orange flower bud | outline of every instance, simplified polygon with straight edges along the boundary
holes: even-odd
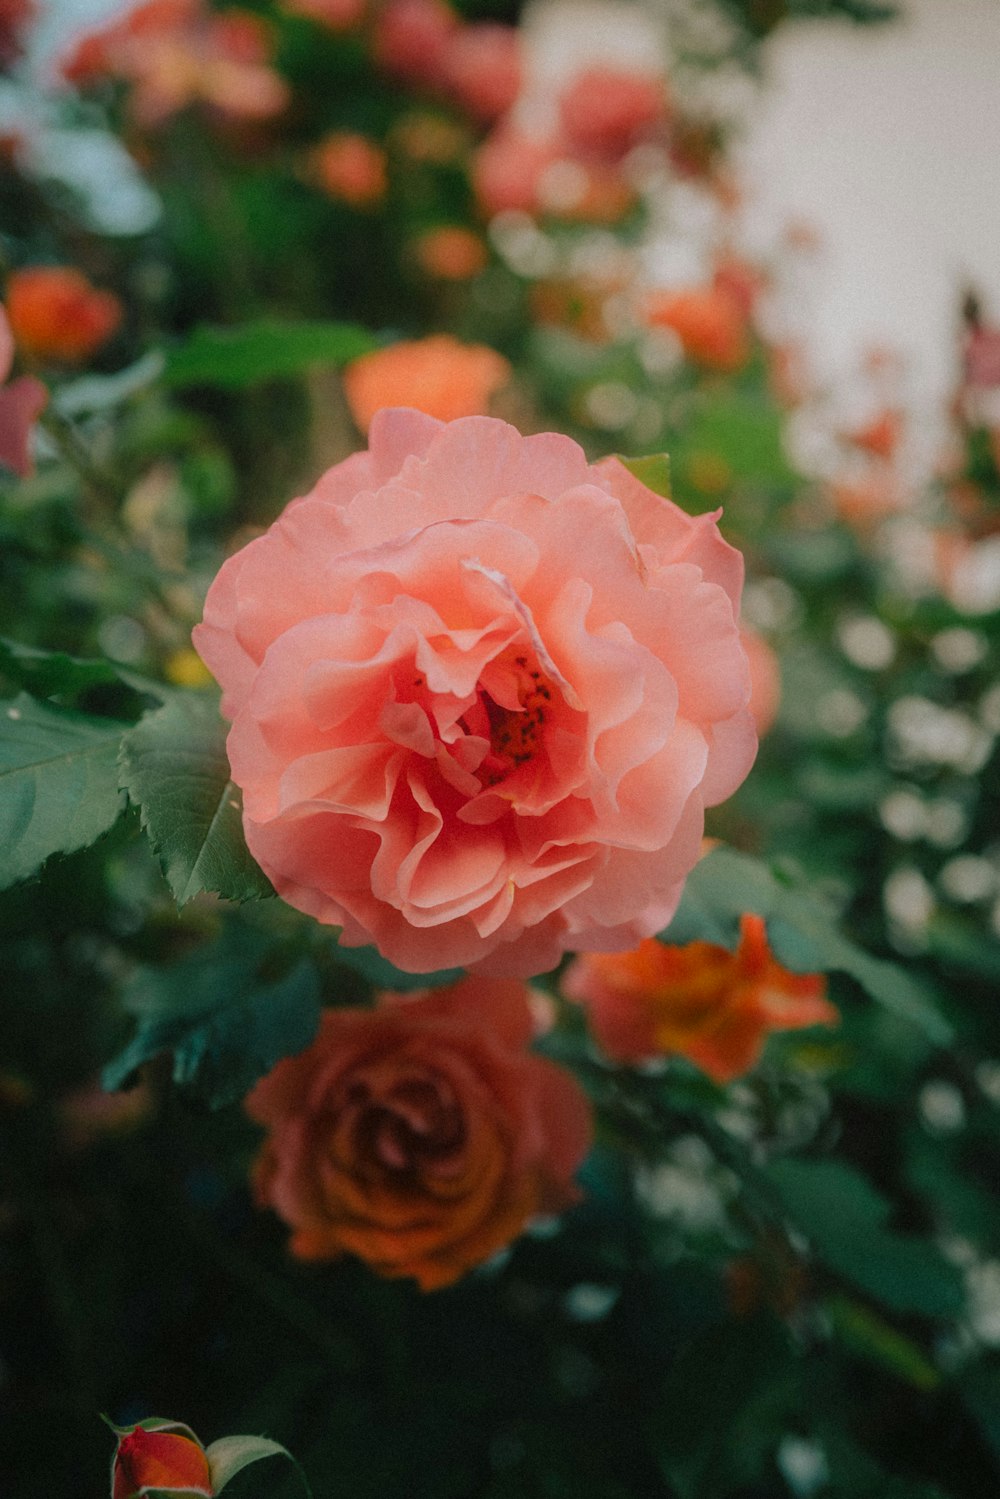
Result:
[[[112,1463],[112,1499],[131,1499],[151,1492],[199,1495],[211,1499],[215,1492],[206,1451],[190,1429],[182,1424],[153,1419],[118,1433],[118,1444]]]
[[[417,261],[426,274],[440,280],[463,281],[475,276],[487,265],[488,253],[483,239],[472,230],[460,225],[445,225],[425,232],[416,242],[414,248]]]
[[[594,1036],[610,1057],[623,1062],[634,1062],[665,1054],[682,1054],[718,1082],[726,1082],[750,1070],[760,1056],[770,1031],[839,1022],[838,1011],[826,999],[823,975],[795,975],[780,965],[769,950],[763,918],[749,913],[741,918],[741,939],[735,952],[701,941],[673,947],[650,938],[628,953],[582,954],[569,966],[562,985],[567,996],[587,1004]]]
[[[707,369],[732,374],[744,365],[750,353],[745,318],[739,303],[724,287],[710,286],[669,293],[659,293],[650,298],[647,307],[647,319],[655,326],[669,328],[675,333],[689,359]]]
[[[355,208],[364,209],[375,206],[384,198],[387,188],[386,155],[382,149],[364,135],[350,132],[334,132],[323,139],[313,150],[310,157],[317,183],[326,194]]]
[[[71,364],[85,361],[110,337],[120,324],[123,313],[121,302],[113,293],[96,290],[83,274],[73,268],[38,266],[14,272],[7,282],[7,313],[16,344],[26,356],[43,361]]]
[[[361,430],[366,431],[376,411],[385,407],[410,407],[444,421],[486,413],[492,395],[510,379],[510,363],[498,353],[483,345],[463,345],[449,335],[438,335],[419,340],[403,342],[369,353],[352,362],[344,372],[344,388],[353,418]]]

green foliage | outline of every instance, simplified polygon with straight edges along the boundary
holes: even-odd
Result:
[[[362,327],[350,324],[309,322],[283,323],[270,318],[232,328],[199,327],[185,342],[167,353],[163,378],[169,387],[211,386],[235,390],[245,389],[275,380],[300,376],[315,366],[344,364],[377,347],[374,338]]]
[[[24,694],[0,704],[0,889],[36,874],[52,855],[70,853],[90,845],[115,823],[125,804],[118,787],[116,765],[119,747],[127,724],[53,707]]]
[[[203,891],[214,892],[238,902],[263,898],[274,893],[269,882],[250,855],[243,836],[240,793],[230,777],[225,747],[226,730],[214,695],[178,694],[166,705],[144,716],[121,742],[121,787],[141,810],[142,821],[179,906]]]
[[[840,933],[836,912],[819,897],[800,876],[796,886],[762,862],[729,849],[716,849],[700,862],[689,877],[677,914],[660,939],[674,944],[702,940],[734,949],[738,942],[740,916],[749,911],[766,919],[769,943],[780,962],[797,973],[842,971],[850,975],[873,999],[920,1028],[931,1041],[944,1046],[952,1033],[923,984],[896,964],[874,958]]]
[[[638,480],[664,499],[671,499],[671,468],[669,455],[664,453],[632,458],[622,458],[621,462]]]
[[[829,1268],[894,1312],[944,1318],[958,1314],[964,1301],[959,1274],[927,1239],[896,1232],[887,1226],[892,1211],[890,1203],[853,1169],[839,1160],[814,1161],[786,1159],[772,1163],[766,1174],[775,1187],[789,1218],[809,1239],[816,1253]]]
[[[219,940],[170,966],[142,968],[125,987],[122,1004],[137,1017],[137,1035],[104,1070],[105,1087],[125,1087],[142,1064],[165,1052],[172,1053],[174,1082],[190,1088],[214,1108],[235,1102],[282,1057],[303,1050],[314,1037],[320,1014],[320,979],[312,962],[304,957],[276,978],[272,973],[277,958],[272,943],[261,934],[234,922],[227,924]]]

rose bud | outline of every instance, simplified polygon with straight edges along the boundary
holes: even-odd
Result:
[[[206,1451],[191,1429],[183,1424],[153,1418],[132,1428],[118,1430],[118,1445],[112,1461],[112,1499],[127,1499],[152,1492],[209,1496],[215,1495]]]

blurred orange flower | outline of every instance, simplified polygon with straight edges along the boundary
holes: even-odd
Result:
[[[653,293],[647,300],[646,319],[654,326],[671,329],[677,336],[687,357],[704,368],[722,373],[734,373],[746,363],[750,350],[745,317],[739,302],[725,287],[713,285],[672,292]]]
[[[472,230],[460,225],[445,225],[428,231],[419,237],[414,246],[417,261],[426,274],[440,280],[455,281],[468,280],[475,276],[485,267],[488,257],[487,248],[481,236]]]
[[[344,389],[357,427],[366,432],[376,411],[385,407],[410,407],[444,421],[486,413],[492,397],[510,378],[511,366],[504,357],[484,345],[464,345],[449,335],[444,334],[396,344],[367,354],[352,362],[344,372]]]
[[[535,1028],[528,989],[517,981],[469,977],[448,988],[408,997],[384,994],[377,1009],[326,1010],[316,1042],[302,1054],[284,1060],[251,1092],[246,1109],[270,1131],[254,1171],[258,1200],[276,1210],[294,1230],[290,1248],[301,1259],[323,1260],[351,1252],[385,1277],[412,1276],[425,1291],[447,1286],[513,1240],[536,1214],[562,1211],[579,1197],[572,1179],[590,1144],[590,1108],[573,1076],[527,1050]]]
[[[118,328],[123,316],[122,304],[114,294],[95,289],[82,273],[73,268],[53,266],[36,266],[13,272],[7,281],[7,312],[17,347],[29,358],[68,364],[81,363],[90,357]]]
[[[748,1071],[758,1060],[770,1031],[839,1022],[838,1010],[827,1001],[823,975],[795,975],[779,965],[768,947],[764,919],[748,913],[742,917],[740,942],[735,952],[703,941],[674,947],[649,938],[632,951],[614,954],[581,953],[568,968],[562,984],[566,995],[587,1005],[590,1023],[598,1043],[611,1058],[630,1063],[665,1054],[682,1054],[718,1082],[726,1082]]]
[[[387,189],[387,164],[385,152],[366,136],[351,132],[334,132],[323,138],[310,154],[310,162],[319,185],[331,197],[359,209],[375,207],[384,197]]]
[[[859,427],[843,432],[844,439],[854,447],[874,457],[889,461],[895,456],[903,437],[903,413],[897,409],[887,408]]]

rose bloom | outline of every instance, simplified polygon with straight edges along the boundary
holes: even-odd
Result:
[[[318,184],[331,197],[360,209],[374,207],[384,198],[387,188],[387,165],[385,152],[367,137],[353,132],[335,132],[326,136],[310,153],[309,160]]]
[[[5,383],[13,365],[15,349],[8,318],[4,308],[0,305],[0,463],[22,477],[32,472],[32,461],[30,449],[30,430],[48,401],[48,390],[35,376],[26,375]]]
[[[617,223],[634,207],[636,197],[633,188],[615,168],[602,161],[577,159],[571,146],[557,138],[538,138],[505,119],[482,144],[472,160],[472,182],[480,209],[487,218],[511,211],[548,214],[557,218],[588,223]]]
[[[81,272],[68,267],[38,266],[12,272],[7,283],[7,313],[16,344],[25,355],[36,360],[72,364],[84,362],[116,331],[122,319],[122,304],[114,294],[96,289]]]
[[[452,35],[460,24],[455,12],[442,0],[386,0],[376,13],[373,42],[373,54],[376,65],[393,77],[418,86],[437,86],[441,81],[445,53]]]
[[[587,1005],[590,1026],[601,1048],[613,1059],[629,1064],[666,1054],[684,1055],[716,1081],[724,1083],[750,1070],[760,1058],[769,1032],[838,1022],[838,1011],[826,999],[823,975],[795,975],[779,965],[769,949],[764,921],[757,915],[742,916],[740,942],[735,952],[703,941],[674,947],[649,938],[631,952],[616,954],[583,953],[572,962],[561,981],[564,994]]]
[[[441,61],[442,83],[448,94],[477,122],[487,126],[508,112],[519,96],[522,78],[521,39],[516,27],[494,23],[479,23],[460,27],[449,36]]]
[[[647,301],[646,318],[653,326],[670,328],[676,335],[687,358],[706,369],[723,373],[734,373],[745,364],[750,354],[745,317],[737,300],[722,287],[709,286],[654,294]]]
[[[699,851],[704,809],[730,795],[746,776],[756,752],[747,663],[738,632],[743,558],[720,537],[715,515],[689,516],[639,483],[616,458],[591,466],[575,442],[554,433],[525,437],[503,422],[484,418],[442,424],[414,411],[381,412],[371,424],[370,449],[333,468],[263,536],[227,560],[210,590],[194,644],[222,686],[232,773],[244,792],[244,824],[249,847],[283,898],[321,921],[341,926],[347,946],[374,942],[397,966],[417,973],[453,965],[516,976],[544,972],[569,948],[624,949],[667,924]]]
[[[579,1197],[572,1179],[590,1144],[590,1114],[586,1099],[571,1074],[527,1051],[533,1028],[527,989],[517,982],[468,978],[449,988],[406,998],[385,994],[376,1010],[326,1010],[316,1042],[299,1056],[284,1060],[250,1093],[246,1109],[270,1131],[254,1172],[259,1203],[273,1207],[293,1229],[290,1248],[300,1259],[327,1260],[346,1252],[360,1257],[382,1276],[415,1278],[424,1291],[447,1286],[516,1238],[534,1216],[564,1210]]]
[[[483,345],[463,345],[449,335],[441,334],[414,341],[406,341],[369,353],[352,362],[343,373],[344,390],[353,417],[360,430],[367,431],[376,413],[383,407],[408,406],[444,421],[485,413],[494,394],[508,382],[512,370],[506,358]]]
[[[234,9],[215,15],[199,0],[148,0],[102,28],[79,39],[60,69],[65,78],[83,88],[105,78],[119,78],[131,84],[130,110],[137,123],[145,129],[156,127],[190,104],[202,103],[231,120],[256,121],[270,120],[286,108],[290,97],[287,85],[269,65],[272,52],[271,30],[261,17]]]
[[[617,160],[667,118],[667,98],[663,78],[612,67],[592,67],[579,74],[559,101],[559,110],[563,131],[574,148]]]
[[[466,281],[478,275],[487,265],[488,252],[482,237],[472,230],[460,225],[443,225],[422,234],[414,244],[414,254],[419,265],[426,274],[440,280],[451,281]]]
[[[193,1432],[181,1423],[164,1422],[154,1429],[146,1429],[155,1423],[148,1422],[121,1433],[112,1463],[112,1499],[129,1499],[133,1496],[153,1492],[194,1494],[210,1499],[214,1492],[207,1455]]]

